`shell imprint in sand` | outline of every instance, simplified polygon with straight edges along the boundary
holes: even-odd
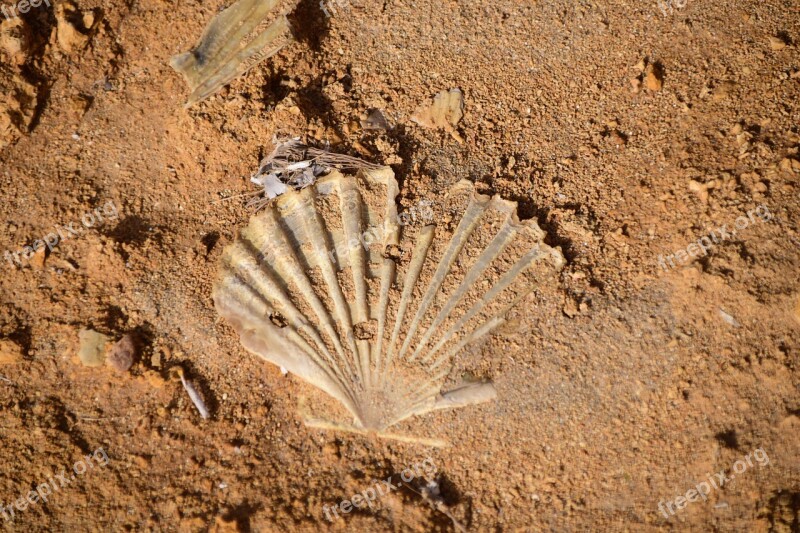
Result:
[[[494,399],[496,393],[491,383],[461,383],[441,392],[453,367],[454,357],[469,343],[484,336],[503,323],[506,311],[536,286],[537,280],[551,275],[564,263],[560,252],[541,242],[544,234],[533,220],[518,221],[516,203],[477,194],[471,182],[461,181],[431,207],[436,225],[402,225],[397,213],[398,185],[390,168],[361,169],[355,176],[346,176],[336,170],[304,189],[285,192],[252,218],[235,242],[224,250],[220,275],[213,294],[217,311],[231,323],[247,349],[311,383],[342,403],[355,417],[355,427],[307,418],[306,425],[359,432],[377,431],[380,436],[416,442],[441,443],[389,434],[385,429],[409,417],[442,408],[458,407]]]

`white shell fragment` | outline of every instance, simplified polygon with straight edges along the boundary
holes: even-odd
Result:
[[[543,243],[544,233],[533,220],[519,221],[515,203],[475,193],[473,183],[461,181],[431,207],[436,225],[402,224],[397,212],[398,185],[390,168],[360,169],[352,176],[333,170],[302,190],[290,189],[267,204],[265,210],[252,217],[235,242],[224,249],[220,277],[213,292],[216,309],[231,324],[248,350],[302,378],[341,402],[355,418],[355,430],[381,431],[407,418],[443,408],[459,407],[494,399],[496,394],[491,383],[460,383],[452,375],[455,355],[505,322],[504,315],[542,280],[552,276],[563,264],[561,252]]]
[[[176,373],[189,397],[193,403],[203,419],[207,419],[210,417],[210,413],[201,395],[194,386],[192,382],[185,378],[185,373],[181,367],[177,367]]]
[[[720,316],[725,322],[731,326],[736,327],[740,327],[739,322],[731,315],[725,311],[721,307],[718,310]]]
[[[169,64],[184,76],[192,92],[186,104],[188,107],[210,96],[222,87],[260,62],[272,56],[292,40],[289,24],[285,15],[281,15],[268,26],[263,27],[268,15],[278,4],[278,0],[239,0],[215,17],[207,27],[197,45],[190,51],[174,56]]]
[[[435,95],[432,103],[427,102],[418,107],[410,119],[415,122],[426,128],[437,128],[442,129],[448,132],[457,140],[463,142],[463,140],[456,130],[456,127],[463,117],[464,102],[462,92],[457,88],[443,91]]]

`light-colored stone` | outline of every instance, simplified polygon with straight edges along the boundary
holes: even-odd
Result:
[[[79,339],[80,345],[78,354],[81,362],[84,366],[93,367],[98,367],[103,365],[105,360],[105,354],[106,346],[110,339],[104,335],[92,330],[84,329],[79,332]]]

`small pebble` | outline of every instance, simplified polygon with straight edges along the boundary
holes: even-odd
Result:
[[[786,42],[779,37],[774,36],[769,38],[770,48],[774,51],[778,51],[783,50],[786,46]]]
[[[360,124],[363,129],[368,130],[381,130],[385,131],[391,128],[390,127],[389,123],[382,111],[378,109],[373,109],[366,117],[362,119]]]
[[[740,325],[736,319],[731,315],[726,312],[722,309],[720,307],[719,312],[720,316],[725,322],[734,327],[740,327]]]
[[[117,342],[111,347],[107,354],[106,363],[118,372],[122,373],[126,372],[130,369],[134,362],[136,354],[136,348],[134,340],[130,334],[126,334]]]
[[[82,364],[89,367],[98,367],[103,365],[105,360],[105,348],[110,339],[104,335],[92,330],[84,329],[79,332],[79,340],[80,344],[79,353],[79,357]]]
[[[645,85],[648,90],[653,91],[660,91],[663,86],[663,74],[661,68],[656,64],[649,64],[646,69],[645,74]]]

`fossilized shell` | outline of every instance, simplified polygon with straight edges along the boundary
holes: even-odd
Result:
[[[224,249],[219,280],[212,291],[217,311],[231,323],[247,349],[318,387],[343,404],[355,418],[355,428],[380,431],[407,418],[441,408],[457,407],[493,399],[496,393],[491,383],[462,383],[443,393],[458,353],[503,323],[506,312],[532,289],[542,276],[549,276],[564,264],[560,251],[541,242],[544,234],[533,220],[519,221],[514,202],[478,194],[470,181],[459,182],[445,197],[410,217],[397,214],[398,185],[390,168],[376,169],[362,169],[353,177],[334,171],[303,190],[291,190],[274,199],[265,210],[254,216],[233,244]]]
[[[292,39],[288,21],[284,15],[280,16],[265,29],[261,29],[262,23],[279,2],[278,0],[239,0],[215,17],[207,27],[198,43],[192,50],[175,56],[171,59],[170,64],[175,70],[183,74],[192,92],[186,104],[186,108],[208,97],[238,76],[243,74],[252,67],[276,53]]]

